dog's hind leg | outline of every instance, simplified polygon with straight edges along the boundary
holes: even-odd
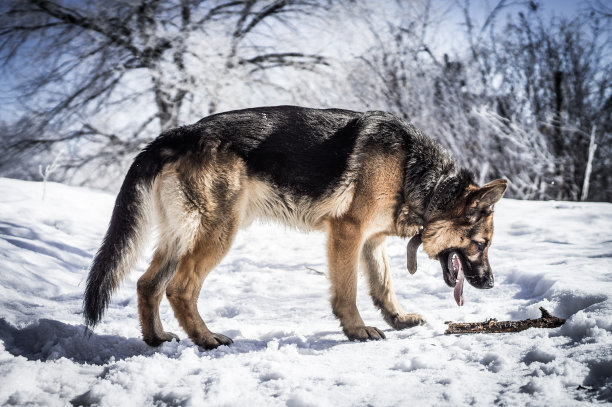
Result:
[[[369,281],[371,297],[374,303],[380,310],[386,322],[395,329],[402,329],[422,324],[425,322],[421,315],[412,313],[405,313],[398,301],[394,292],[388,258],[386,252],[386,236],[382,234],[378,234],[367,240],[364,244],[361,253],[361,257],[364,273]]]
[[[331,282],[332,296],[331,300],[333,313],[339,318],[344,332],[350,340],[367,340],[372,339],[377,340],[385,338],[384,333],[376,328],[365,325],[358,311],[356,303],[357,287],[357,271],[362,242],[360,227],[358,223],[349,219],[335,219],[329,221],[328,252],[329,273]]]
[[[177,265],[177,261],[168,255],[169,251],[159,248],[155,252],[151,263],[148,269],[139,279],[137,284],[138,302],[138,308],[142,332],[144,341],[151,346],[158,346],[163,342],[178,338],[175,334],[164,331],[162,325],[159,314],[159,306],[163,296],[167,283],[176,271]]]
[[[195,242],[190,251],[183,255],[179,262],[177,271],[167,286],[166,293],[178,321],[193,342],[206,349],[213,349],[221,345],[228,345],[233,342],[229,337],[210,331],[199,314],[197,307],[197,303],[201,288],[206,277],[210,272],[221,260],[230,248],[234,236],[237,230],[237,222],[233,219],[228,219],[221,225],[201,235]]]

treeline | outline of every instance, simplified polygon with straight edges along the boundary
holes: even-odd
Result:
[[[590,2],[572,17],[554,16],[536,2],[517,3],[501,0],[483,15],[465,0],[460,3],[429,0],[398,2],[289,0],[199,1],[195,0],[95,1],[83,4],[62,0],[6,0],[0,7],[0,51],[11,114],[1,115],[2,148],[7,152],[0,166],[1,175],[37,179],[39,165],[56,161],[58,168],[51,179],[114,188],[131,157],[162,130],[193,121],[213,112],[250,106],[289,103],[312,106],[388,110],[412,122],[450,149],[462,165],[474,170],[481,182],[503,176],[510,180],[508,196],[526,199],[548,199],[612,201],[612,111],[611,8],[602,2]],[[439,40],[441,31],[462,39],[460,49],[451,49]]]

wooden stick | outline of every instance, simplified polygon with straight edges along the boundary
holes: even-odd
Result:
[[[460,334],[483,333],[498,333],[519,332],[531,328],[555,328],[564,324],[566,320],[552,315],[544,308],[540,306],[541,317],[537,319],[529,319],[517,321],[498,321],[495,319],[490,319],[484,322],[468,323],[455,323],[451,321],[445,322],[448,326],[444,334]]]

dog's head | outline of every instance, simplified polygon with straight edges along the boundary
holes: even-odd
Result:
[[[482,187],[471,185],[448,205],[435,211],[426,226],[422,234],[423,248],[430,258],[437,258],[441,263],[445,282],[451,287],[455,287],[459,278],[462,282],[463,274],[472,286],[482,289],[493,288],[494,280],[488,257],[488,250],[493,236],[493,205],[500,200],[507,187],[507,180],[499,179],[486,184]],[[462,291],[462,286],[460,294],[455,293],[455,297],[460,304],[459,296]]]

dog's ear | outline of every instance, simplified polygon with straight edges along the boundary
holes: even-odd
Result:
[[[498,179],[488,183],[479,189],[476,195],[477,201],[473,203],[480,208],[487,207],[491,207],[501,199],[508,185],[507,180],[503,179]]]
[[[407,246],[407,267],[410,273],[410,274],[414,274],[417,269],[417,250],[419,246],[420,246],[422,242],[422,238],[421,234],[417,234],[412,237],[409,242]]]
[[[479,220],[482,216],[487,215],[492,211],[492,206],[500,200],[504,193],[507,187],[507,181],[504,179],[496,179],[470,193],[468,200],[467,211],[467,217],[470,222],[473,223]]]

